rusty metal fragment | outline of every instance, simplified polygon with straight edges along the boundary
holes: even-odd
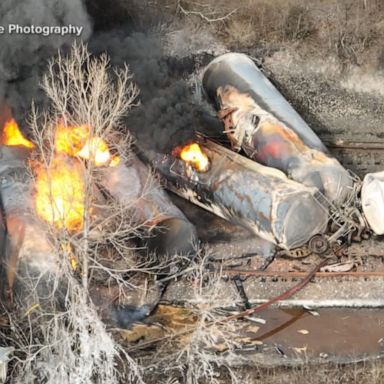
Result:
[[[290,178],[306,185],[316,187],[331,201],[340,205],[345,199],[353,182],[348,173],[334,157],[330,156],[326,148],[317,136],[248,56],[236,53],[229,53],[218,57],[207,66],[203,79],[203,85],[208,98],[214,105],[225,125],[225,130],[233,146],[237,150],[243,149],[250,158],[268,166],[281,170]]]
[[[247,228],[262,238],[286,249],[296,248],[306,243],[314,235],[325,231],[328,219],[328,210],[318,199],[318,191],[314,188],[308,187],[288,179],[281,171],[260,165],[215,143],[205,140],[200,143],[202,149],[209,158],[211,166],[207,172],[202,173],[195,170],[191,165],[171,155],[165,155],[149,151],[144,154],[158,172],[163,175],[170,190],[198,205],[234,223]]]

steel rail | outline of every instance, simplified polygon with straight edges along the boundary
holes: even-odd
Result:
[[[356,150],[354,151],[363,150],[377,150],[384,151],[384,142],[359,141],[345,141],[341,143],[334,142],[328,141],[325,140],[324,143],[328,149],[335,149]]]
[[[216,273],[220,272],[224,275],[237,275],[257,277],[266,277],[289,278],[302,278],[307,276],[309,272],[291,272],[269,271],[264,271],[236,269],[230,269],[226,268],[219,270],[213,271],[211,272]],[[313,278],[320,277],[320,278],[343,277],[364,278],[373,277],[384,277],[384,271],[368,271],[340,272],[323,272],[319,271],[321,272],[316,272],[313,276]]]

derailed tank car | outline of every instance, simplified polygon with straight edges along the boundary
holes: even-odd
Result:
[[[247,228],[258,236],[285,249],[292,249],[305,245],[314,235],[325,232],[328,220],[328,211],[327,206],[323,205],[316,189],[288,179],[281,171],[260,165],[213,142],[207,140],[200,143],[201,149],[209,160],[209,165],[203,170],[198,170],[190,163],[172,155],[146,151],[143,155],[164,178],[168,189],[215,214],[232,222]]]
[[[220,118],[224,121],[225,129],[233,147],[238,150],[243,149],[247,156],[261,164],[281,170],[290,178],[306,185],[317,187],[332,203],[341,204],[347,196],[353,183],[349,174],[336,159],[330,156],[326,148],[318,137],[247,55],[235,53],[227,53],[213,60],[207,67],[203,76],[203,86],[208,98],[214,105]]]

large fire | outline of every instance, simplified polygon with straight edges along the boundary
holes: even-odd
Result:
[[[117,156],[113,156],[110,152],[107,144],[101,137],[91,136],[91,131],[88,125],[66,126],[62,121],[55,126],[55,154],[54,158],[47,168],[39,167],[36,170],[37,177],[35,202],[37,214],[44,220],[58,228],[65,228],[70,231],[77,231],[83,229],[85,208],[85,190],[84,173],[79,158],[88,160],[96,166],[116,166],[121,159]]]
[[[196,143],[192,143],[187,145],[181,149],[179,155],[182,160],[192,165],[196,170],[200,172],[204,172],[208,171],[210,164],[208,156],[203,152],[200,146]]]
[[[91,136],[91,131],[89,125],[67,126],[60,122],[56,125],[55,136],[55,149],[57,153],[67,154],[67,155],[81,158],[92,161],[97,166],[116,166],[120,160],[118,156],[112,156],[110,152],[107,144],[101,137]]]
[[[55,151],[59,154],[65,154],[71,156],[77,156],[77,153],[83,148],[86,143],[89,133],[90,129],[87,125],[69,126],[65,125],[63,122],[59,121],[56,125],[55,130]]]
[[[95,137],[88,139],[84,146],[77,154],[78,157],[89,160],[93,160],[96,166],[101,166],[109,164],[111,166],[116,166],[120,160],[118,156],[112,156],[107,145],[105,141],[98,137]]]
[[[35,166],[36,180],[35,207],[39,217],[58,228],[65,228],[70,231],[77,231],[83,229],[85,208],[85,191],[84,170],[78,158],[87,160],[96,166],[116,166],[120,161],[119,156],[111,154],[107,144],[101,137],[91,136],[91,131],[88,125],[68,126],[61,121],[55,125],[55,140],[54,145],[55,153],[53,159],[47,167],[40,165]],[[9,146],[20,146],[34,149],[35,145],[24,137],[14,119],[10,119],[4,125],[1,138],[1,144]]]
[[[85,191],[84,176],[81,165],[78,161],[67,156],[59,155],[52,160],[48,168],[41,166],[36,169],[37,176],[36,181],[35,205],[38,216],[59,228],[66,228],[71,231],[81,230],[83,226],[84,214],[84,203]]]
[[[25,138],[21,132],[16,121],[14,119],[10,119],[4,125],[2,133],[1,144],[9,146],[20,146],[30,148],[34,148],[34,144]]]

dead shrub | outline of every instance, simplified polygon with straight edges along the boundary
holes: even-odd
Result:
[[[283,27],[285,36],[290,40],[301,40],[305,39],[313,34],[315,30],[314,24],[312,18],[308,9],[301,5],[293,5],[289,10]]]

